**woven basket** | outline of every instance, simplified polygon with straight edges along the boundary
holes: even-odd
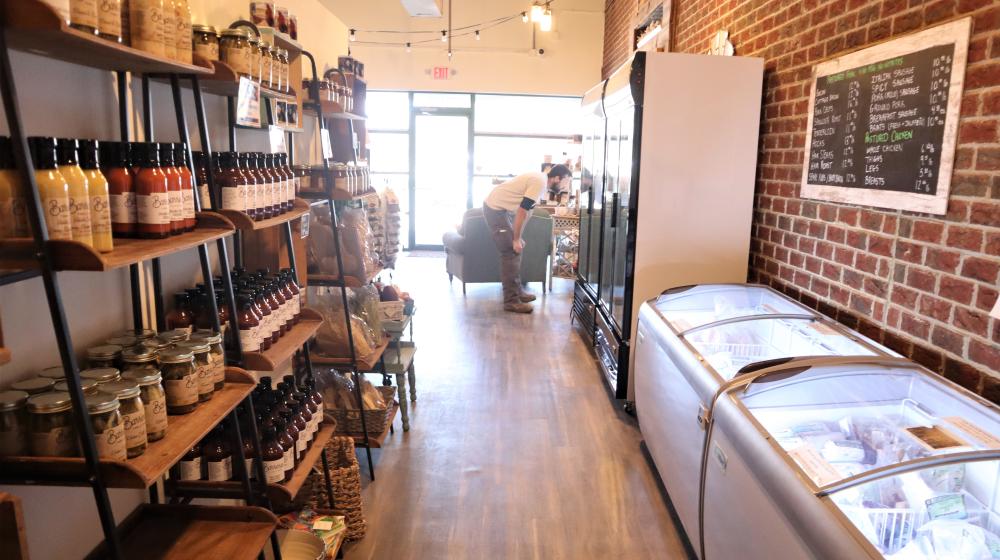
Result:
[[[355,453],[353,437],[333,437],[326,446],[330,470],[331,485],[333,490],[334,508],[340,515],[344,515],[347,528],[345,538],[352,541],[362,539],[366,535],[367,525],[363,512],[361,493],[361,480],[359,467]],[[307,479],[303,492],[308,494],[307,505],[314,510],[323,509],[329,507],[325,490],[325,481],[321,465],[317,465]]]
[[[381,434],[388,428],[389,414],[394,404],[396,388],[391,386],[379,386],[375,388],[380,391],[387,406],[383,409],[365,409],[364,414],[369,436]],[[360,410],[334,409],[328,409],[325,413],[337,421],[337,434],[359,435],[364,433]]]

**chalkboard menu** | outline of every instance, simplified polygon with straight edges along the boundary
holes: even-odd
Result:
[[[945,214],[952,165],[966,54],[970,19],[965,19],[844,56],[816,67],[809,116],[803,187],[803,197]]]

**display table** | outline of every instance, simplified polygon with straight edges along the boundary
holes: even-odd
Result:
[[[398,393],[399,409],[404,432],[409,430],[409,404],[407,400],[407,383],[409,383],[409,400],[415,403],[416,399],[414,358],[417,350],[413,341],[412,311],[410,315],[404,315],[402,321],[383,321],[383,327],[389,339],[388,347],[382,354],[382,374],[387,375],[395,375]],[[402,338],[409,326],[409,340],[403,342]]]

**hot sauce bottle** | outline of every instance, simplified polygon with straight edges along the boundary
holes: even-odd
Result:
[[[67,240],[72,239],[72,235],[69,204],[69,186],[57,168],[56,147],[55,139],[51,137],[29,137],[29,142],[33,164],[35,168],[35,178],[40,198],[44,208],[46,228],[50,239],[60,239]]]
[[[175,166],[181,177],[181,190],[183,206],[184,231],[193,231],[196,226],[196,221],[193,176],[190,167],[190,163],[187,149],[183,143],[176,143],[174,146],[174,156]]]
[[[198,190],[200,202],[202,210],[209,210],[213,209],[210,195],[208,187],[208,178],[207,159],[204,152],[193,152],[195,168],[194,179]],[[217,172],[214,174],[217,181],[219,176]]]
[[[25,194],[21,180],[16,172],[10,137],[0,137],[0,238],[7,237],[27,237],[31,235],[27,220]]]
[[[111,252],[114,247],[112,236],[111,217],[109,198],[109,185],[108,181],[99,169],[98,150],[98,142],[94,140],[80,140],[79,145],[79,163],[87,180],[90,199],[91,226],[95,250],[102,252]]]
[[[181,176],[174,164],[174,154],[173,145],[169,143],[159,143],[160,168],[167,179],[168,199],[170,218],[170,235],[176,235],[184,232],[185,228],[184,215],[184,207],[182,195]]]
[[[142,145],[140,168],[135,180],[135,187],[137,202],[137,230],[139,238],[154,239],[165,238],[171,236],[171,220],[168,189],[168,178],[163,172],[160,166],[158,145],[154,142]]]
[[[71,230],[73,240],[94,247],[91,223],[89,189],[86,177],[78,164],[77,154],[78,144],[77,140],[60,138],[57,142],[57,158],[59,170],[69,187],[69,199]]]
[[[103,159],[104,165],[104,174],[108,181],[112,232],[114,237],[135,237],[137,233],[137,211],[134,180],[135,176],[133,172],[130,157],[130,145],[126,142],[103,143],[101,148],[106,148]]]

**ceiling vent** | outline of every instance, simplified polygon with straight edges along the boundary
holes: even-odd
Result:
[[[412,17],[440,17],[443,15],[442,4],[442,0],[401,0],[402,5]]]

